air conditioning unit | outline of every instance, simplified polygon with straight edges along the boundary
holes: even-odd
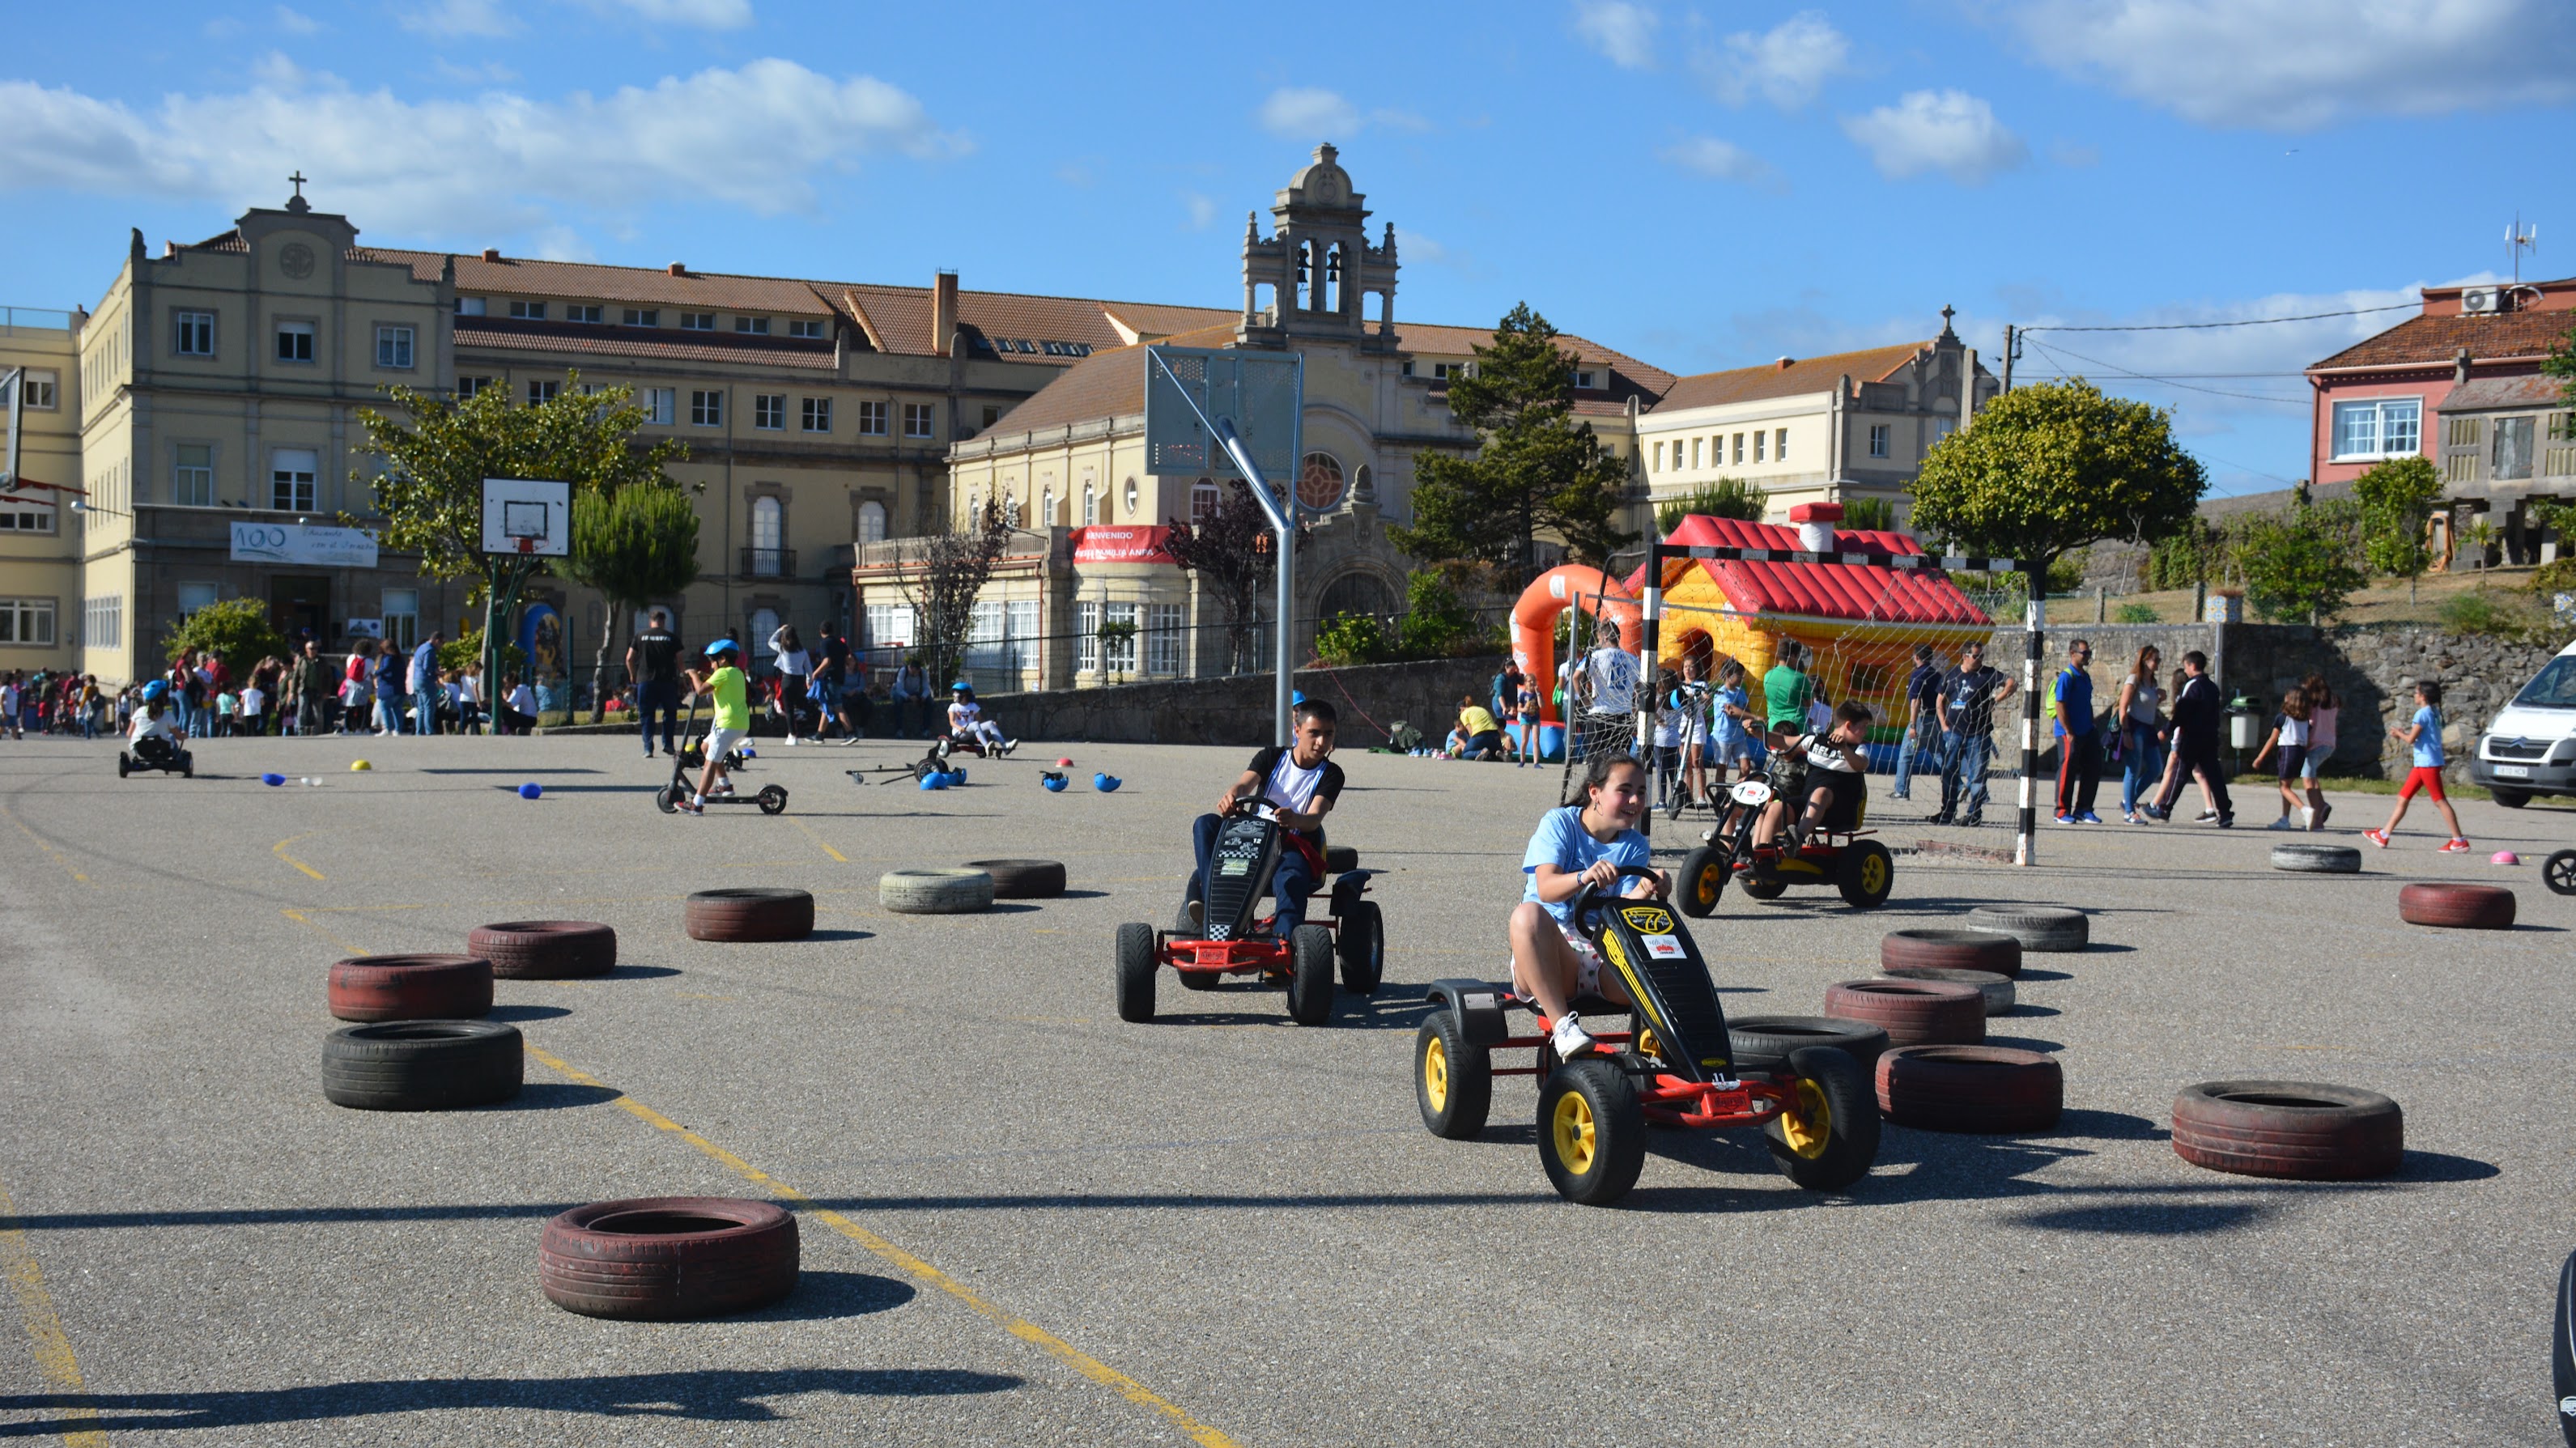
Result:
[[[2462,311],[2467,314],[2495,314],[2505,310],[2505,294],[2501,287],[2467,287],[2462,290],[2461,297]]]

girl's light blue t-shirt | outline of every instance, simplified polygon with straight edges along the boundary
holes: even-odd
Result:
[[[1541,903],[1561,924],[1571,927],[1570,900],[1551,903],[1540,900],[1534,870],[1545,862],[1569,873],[1578,873],[1604,858],[1619,866],[1651,867],[1651,845],[1644,835],[1631,828],[1606,843],[1595,838],[1580,823],[1581,806],[1569,806],[1548,810],[1530,840],[1524,858],[1525,888],[1524,901]]]
[[[2441,737],[2443,726],[2439,711],[2430,706],[2422,706],[2416,711],[2412,722],[2420,732],[2412,745],[2412,762],[2415,767],[2430,768],[2443,767],[2446,763]]]

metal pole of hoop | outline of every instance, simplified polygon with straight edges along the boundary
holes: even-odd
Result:
[[[1666,545],[1657,542],[1649,547],[1641,599],[1641,627],[1637,675],[1632,695],[1636,733],[1634,755],[1643,764],[1649,784],[1658,776],[1653,734],[1655,710],[1660,701],[1654,695],[1659,644],[1659,622],[1662,609],[1661,577]],[[1649,807],[1640,815],[1639,830],[1651,841],[1654,813],[1652,789],[1648,790]]]

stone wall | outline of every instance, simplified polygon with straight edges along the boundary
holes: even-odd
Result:
[[[1256,747],[1272,742],[1274,676],[1267,672],[1222,678],[984,696],[985,713],[1015,737],[1049,741],[1229,744]],[[1461,694],[1483,701],[1506,656],[1496,655],[1298,672],[1294,687],[1335,706],[1340,718],[1339,744],[1347,750],[1384,744],[1384,736],[1369,720],[1386,729],[1407,721],[1434,743],[1444,739],[1454,723]]]

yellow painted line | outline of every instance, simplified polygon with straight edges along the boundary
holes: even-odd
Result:
[[[86,1389],[77,1358],[60,1323],[25,1230],[12,1226],[0,1230],[0,1271],[8,1280],[27,1334],[34,1363],[41,1377],[59,1393],[82,1394]],[[109,1440],[104,1430],[89,1426],[65,1432],[61,1438],[68,1448],[107,1448]],[[63,1404],[55,1410],[65,1419],[93,1424],[99,1420],[96,1408],[84,1402]],[[0,1219],[15,1220],[14,1206],[4,1184],[0,1184]]]
[[[925,1285],[935,1287],[1022,1340],[1036,1346],[1089,1379],[1154,1412],[1207,1448],[1242,1448],[1238,1441],[1041,1327],[1010,1314],[943,1271],[836,1211],[815,1207],[809,1215]],[[786,1200],[811,1201],[809,1194],[752,1166],[741,1158],[620,1091],[614,1103],[655,1128],[670,1133],[737,1174]],[[530,1043],[524,1043],[525,1052],[572,1082],[612,1090],[616,1089]]]
[[[79,869],[62,853],[23,822],[4,804],[0,804],[0,815],[5,815],[34,843],[59,865],[67,871],[76,882],[87,884],[91,883],[88,876]]]
[[[297,835],[280,841],[272,848],[276,857],[317,881],[325,880],[323,873],[301,860],[286,853],[286,847],[300,839],[309,837],[319,831]]]
[[[849,859],[838,850],[832,846],[801,820],[791,818],[791,823],[822,849],[834,861],[840,863],[850,863]]]
[[[338,947],[355,955],[365,955],[373,953],[366,948],[346,940],[327,929],[309,917],[306,912],[293,908],[282,908],[281,913],[288,918],[306,927]]]

